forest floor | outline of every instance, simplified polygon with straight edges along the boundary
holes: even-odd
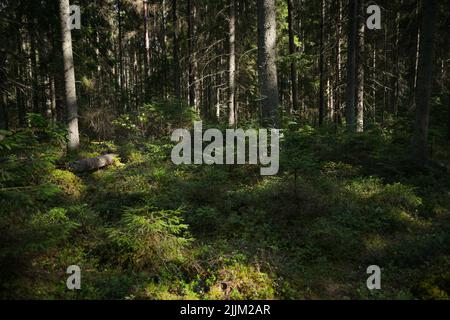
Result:
[[[381,131],[373,130],[361,135],[331,134],[307,127],[285,136],[279,176],[261,178],[258,166],[210,166],[206,165],[176,166],[170,160],[171,143],[165,140],[122,142],[85,142],[82,151],[69,157],[56,146],[44,148],[43,137],[34,133],[36,144],[27,143],[28,154],[36,155],[34,163],[21,171],[13,164],[3,172],[3,179],[23,179],[25,186],[35,185],[38,190],[18,189],[2,189],[1,251],[2,297],[16,298],[113,299],[376,299],[392,298],[448,299],[450,294],[450,175],[435,168],[420,173],[408,165],[404,157],[407,140]],[[105,169],[76,176],[63,166],[71,159],[91,157],[110,151],[120,154],[120,161]],[[70,291],[66,289],[66,267],[79,264],[82,271],[82,290]],[[366,268],[375,264],[382,268],[381,290],[368,291]],[[448,166],[450,153],[444,142],[441,149],[436,145],[434,152]]]

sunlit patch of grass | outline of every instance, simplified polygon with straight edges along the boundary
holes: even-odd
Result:
[[[379,234],[369,234],[363,239],[366,250],[373,255],[378,255],[382,253],[389,245],[390,244],[388,240],[386,238]]]
[[[65,195],[70,196],[73,200],[79,199],[81,195],[85,188],[80,178],[71,172],[66,170],[54,169],[49,174],[49,181],[57,186]]]

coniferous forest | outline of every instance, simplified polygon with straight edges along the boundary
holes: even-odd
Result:
[[[450,299],[450,1],[429,0],[220,0],[0,0],[0,299],[196,299],[217,300],[312,299]],[[260,133],[268,128],[270,138],[279,138],[279,147],[269,143],[272,161],[278,160],[276,174],[262,174],[268,155],[260,153],[260,161],[229,162],[240,149],[226,149],[227,163],[207,162],[205,157],[177,164],[173,160],[174,148],[184,141],[183,159],[190,158],[191,144],[186,138],[210,129],[216,140],[232,129]],[[200,142],[193,138],[192,149],[208,146],[207,133]],[[173,140],[175,130],[184,129],[183,139]],[[381,272],[381,281],[369,277]],[[81,283],[71,276],[81,274]],[[214,155],[226,150],[216,147]]]

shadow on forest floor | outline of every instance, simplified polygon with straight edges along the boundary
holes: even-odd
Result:
[[[194,240],[184,249],[187,256],[176,263],[179,274],[174,278],[157,272],[146,285],[136,292],[137,297],[158,298],[178,298],[182,297],[207,298],[373,298],[444,297],[448,294],[450,238],[449,196],[446,176],[420,175],[399,180],[378,165],[372,175],[370,165],[362,166],[362,157],[352,164],[339,161],[319,161],[313,169],[307,168],[298,174],[296,179],[286,171],[277,177],[261,178],[257,166],[174,166],[167,161],[154,161],[155,155],[135,150],[124,166],[97,172],[89,177],[87,198],[94,211],[99,212],[106,224],[120,221],[124,208],[150,205],[159,210],[182,210],[182,215]],[[375,264],[383,268],[383,293],[372,293],[366,287],[366,267]],[[373,159],[365,158],[369,165]],[[133,270],[132,262],[128,267]]]
[[[27,298],[134,299],[280,299],[400,298],[447,299],[450,288],[450,200],[449,175],[433,171],[416,173],[404,163],[399,145],[369,133],[354,139],[309,133],[286,137],[282,149],[280,174],[273,177],[261,177],[257,166],[174,166],[169,159],[171,146],[162,142],[106,146],[121,155],[121,161],[106,169],[78,176],[62,169],[51,168],[42,179],[51,181],[57,188],[53,193],[49,191],[41,200],[33,198],[28,199],[36,213],[24,230],[33,235],[25,249],[38,248],[30,255],[25,269],[32,267],[35,276],[31,278],[29,273],[17,278],[7,296]],[[65,289],[65,268],[73,264],[81,265],[83,272],[83,290],[71,293]],[[369,265],[379,265],[382,269],[382,290],[374,292],[366,288],[366,270]],[[104,147],[92,143],[78,156],[83,157],[100,153]]]

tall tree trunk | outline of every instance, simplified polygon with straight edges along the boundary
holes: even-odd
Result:
[[[294,56],[296,52],[296,48],[294,36],[293,23],[293,12],[294,8],[293,4],[293,0],[288,0],[288,18],[289,40],[289,52],[291,56],[292,61],[290,66],[291,78],[291,96],[292,104],[291,113],[293,110],[298,111],[298,94],[297,75],[296,64]]]
[[[188,86],[188,95],[189,105],[194,107],[197,112],[199,111],[199,99],[197,77],[197,58],[196,53],[194,49],[194,45],[196,37],[196,15],[197,9],[195,3],[192,2],[195,0],[187,0],[188,22],[188,59],[189,63]]]
[[[229,126],[233,126],[236,125],[236,113],[235,104],[236,82],[236,54],[235,50],[236,26],[236,0],[229,0],[230,11],[229,24],[229,95],[228,99],[229,111]]]
[[[279,103],[278,90],[277,70],[276,63],[276,11],[275,0],[257,0],[258,22],[258,62],[261,102],[262,123],[267,126],[278,127],[278,116],[277,112]]]
[[[178,30],[178,25],[177,4],[177,0],[172,0],[172,11],[173,33],[173,49],[174,77],[174,94],[178,101],[181,97],[181,87],[180,76],[179,53]]]
[[[143,0],[144,22],[144,36],[145,50],[144,71],[145,75],[144,76],[144,82],[145,98],[148,99],[149,97],[149,84],[151,65],[151,60],[150,41],[149,32],[148,15],[149,11],[148,6],[148,0]]]
[[[6,63],[6,55],[5,51],[1,50],[0,51],[0,129],[8,130],[9,126],[8,114],[7,109],[7,105],[6,82],[7,76],[6,72],[7,68]]]
[[[447,112],[447,138],[450,142],[450,57],[448,57],[447,60],[447,103],[448,107]],[[450,50],[450,44],[449,42],[447,46],[449,50],[446,52],[449,52]]]
[[[365,30],[365,23],[363,13],[363,6],[364,8],[363,0],[358,0],[358,23],[359,31],[357,36],[358,38],[356,49],[356,66],[357,70],[356,91],[356,132],[364,132],[364,62]]]
[[[448,101],[447,102],[448,106],[447,115],[447,138],[450,142],[450,81],[447,82],[449,82],[448,89],[447,97]]]
[[[68,144],[69,150],[73,150],[78,149],[80,144],[78,128],[78,112],[75,79],[71,32],[68,25],[69,17],[69,0],[60,0],[60,16],[61,24],[62,46],[64,69],[64,77],[68,127]]]
[[[162,0],[161,5],[161,20],[162,28],[161,26],[162,31],[161,40],[161,49],[163,58],[163,62],[164,66],[168,66],[169,63],[168,58],[168,53],[167,55],[168,49],[167,40],[168,36],[167,27],[167,22],[168,18],[166,15],[166,0]],[[168,96],[167,84],[170,78],[167,71],[171,68],[164,67],[161,71],[162,71],[162,79],[161,88],[163,93],[163,97],[165,100]]]
[[[413,140],[413,154],[414,158],[420,166],[424,166],[428,158],[427,146],[428,138],[428,126],[429,120],[430,100],[432,91],[433,77],[433,59],[435,31],[436,30],[437,0],[428,0],[422,2],[422,10],[421,33],[418,67],[417,80],[417,85],[415,94],[416,100],[416,113],[415,128]]]
[[[120,98],[121,104],[120,109],[122,112],[126,112],[125,89],[124,90],[125,81],[123,61],[123,36],[121,11],[122,9],[122,4],[121,0],[117,0],[117,7],[118,13],[117,11],[118,27],[118,35],[119,65],[119,75],[118,80],[119,78]]]
[[[29,28],[28,32],[30,44],[30,52],[31,68],[30,70],[32,82],[32,113],[38,113],[41,111],[39,107],[39,98],[40,92],[39,88],[38,71],[38,63],[37,54],[38,56],[36,45],[36,36],[35,31],[36,27],[34,21],[28,21],[28,28]]]
[[[319,78],[320,76],[319,83],[319,126],[322,126],[324,120],[325,114],[325,95],[324,88],[325,84],[324,63],[324,29],[325,9],[325,5],[324,0],[321,0],[320,5],[320,29],[319,62]]]
[[[392,105],[393,103],[392,110],[395,116],[399,115],[398,114],[398,103],[400,90],[399,86],[400,76],[399,55],[400,27],[401,11],[398,9],[396,16],[395,23],[395,33],[394,50],[393,75]],[[404,3],[401,1],[401,5]]]
[[[347,88],[346,111],[346,119],[347,125],[349,129],[354,130],[355,128],[355,106],[356,84],[356,45],[357,23],[357,14],[358,16],[357,8],[357,4],[358,0],[349,0],[349,8],[348,35],[347,70]]]
[[[337,27],[336,36],[336,44],[337,50],[336,59],[336,72],[335,95],[335,102],[334,113],[335,117],[334,121],[336,126],[341,115],[341,89],[342,71],[341,67],[342,59],[342,46],[343,42],[342,35],[342,9],[341,0],[337,0],[336,3],[337,8],[336,9],[336,29]]]
[[[415,94],[417,87],[418,68],[419,62],[419,55],[421,39],[421,28],[419,27],[419,23],[417,23],[418,27],[417,26],[416,47],[413,68],[412,84],[411,89],[411,99],[410,99],[412,104],[411,109],[413,109],[416,105],[416,98]],[[416,0],[416,12],[415,16],[418,21],[420,17],[420,5],[421,1],[427,1],[425,0]]]

